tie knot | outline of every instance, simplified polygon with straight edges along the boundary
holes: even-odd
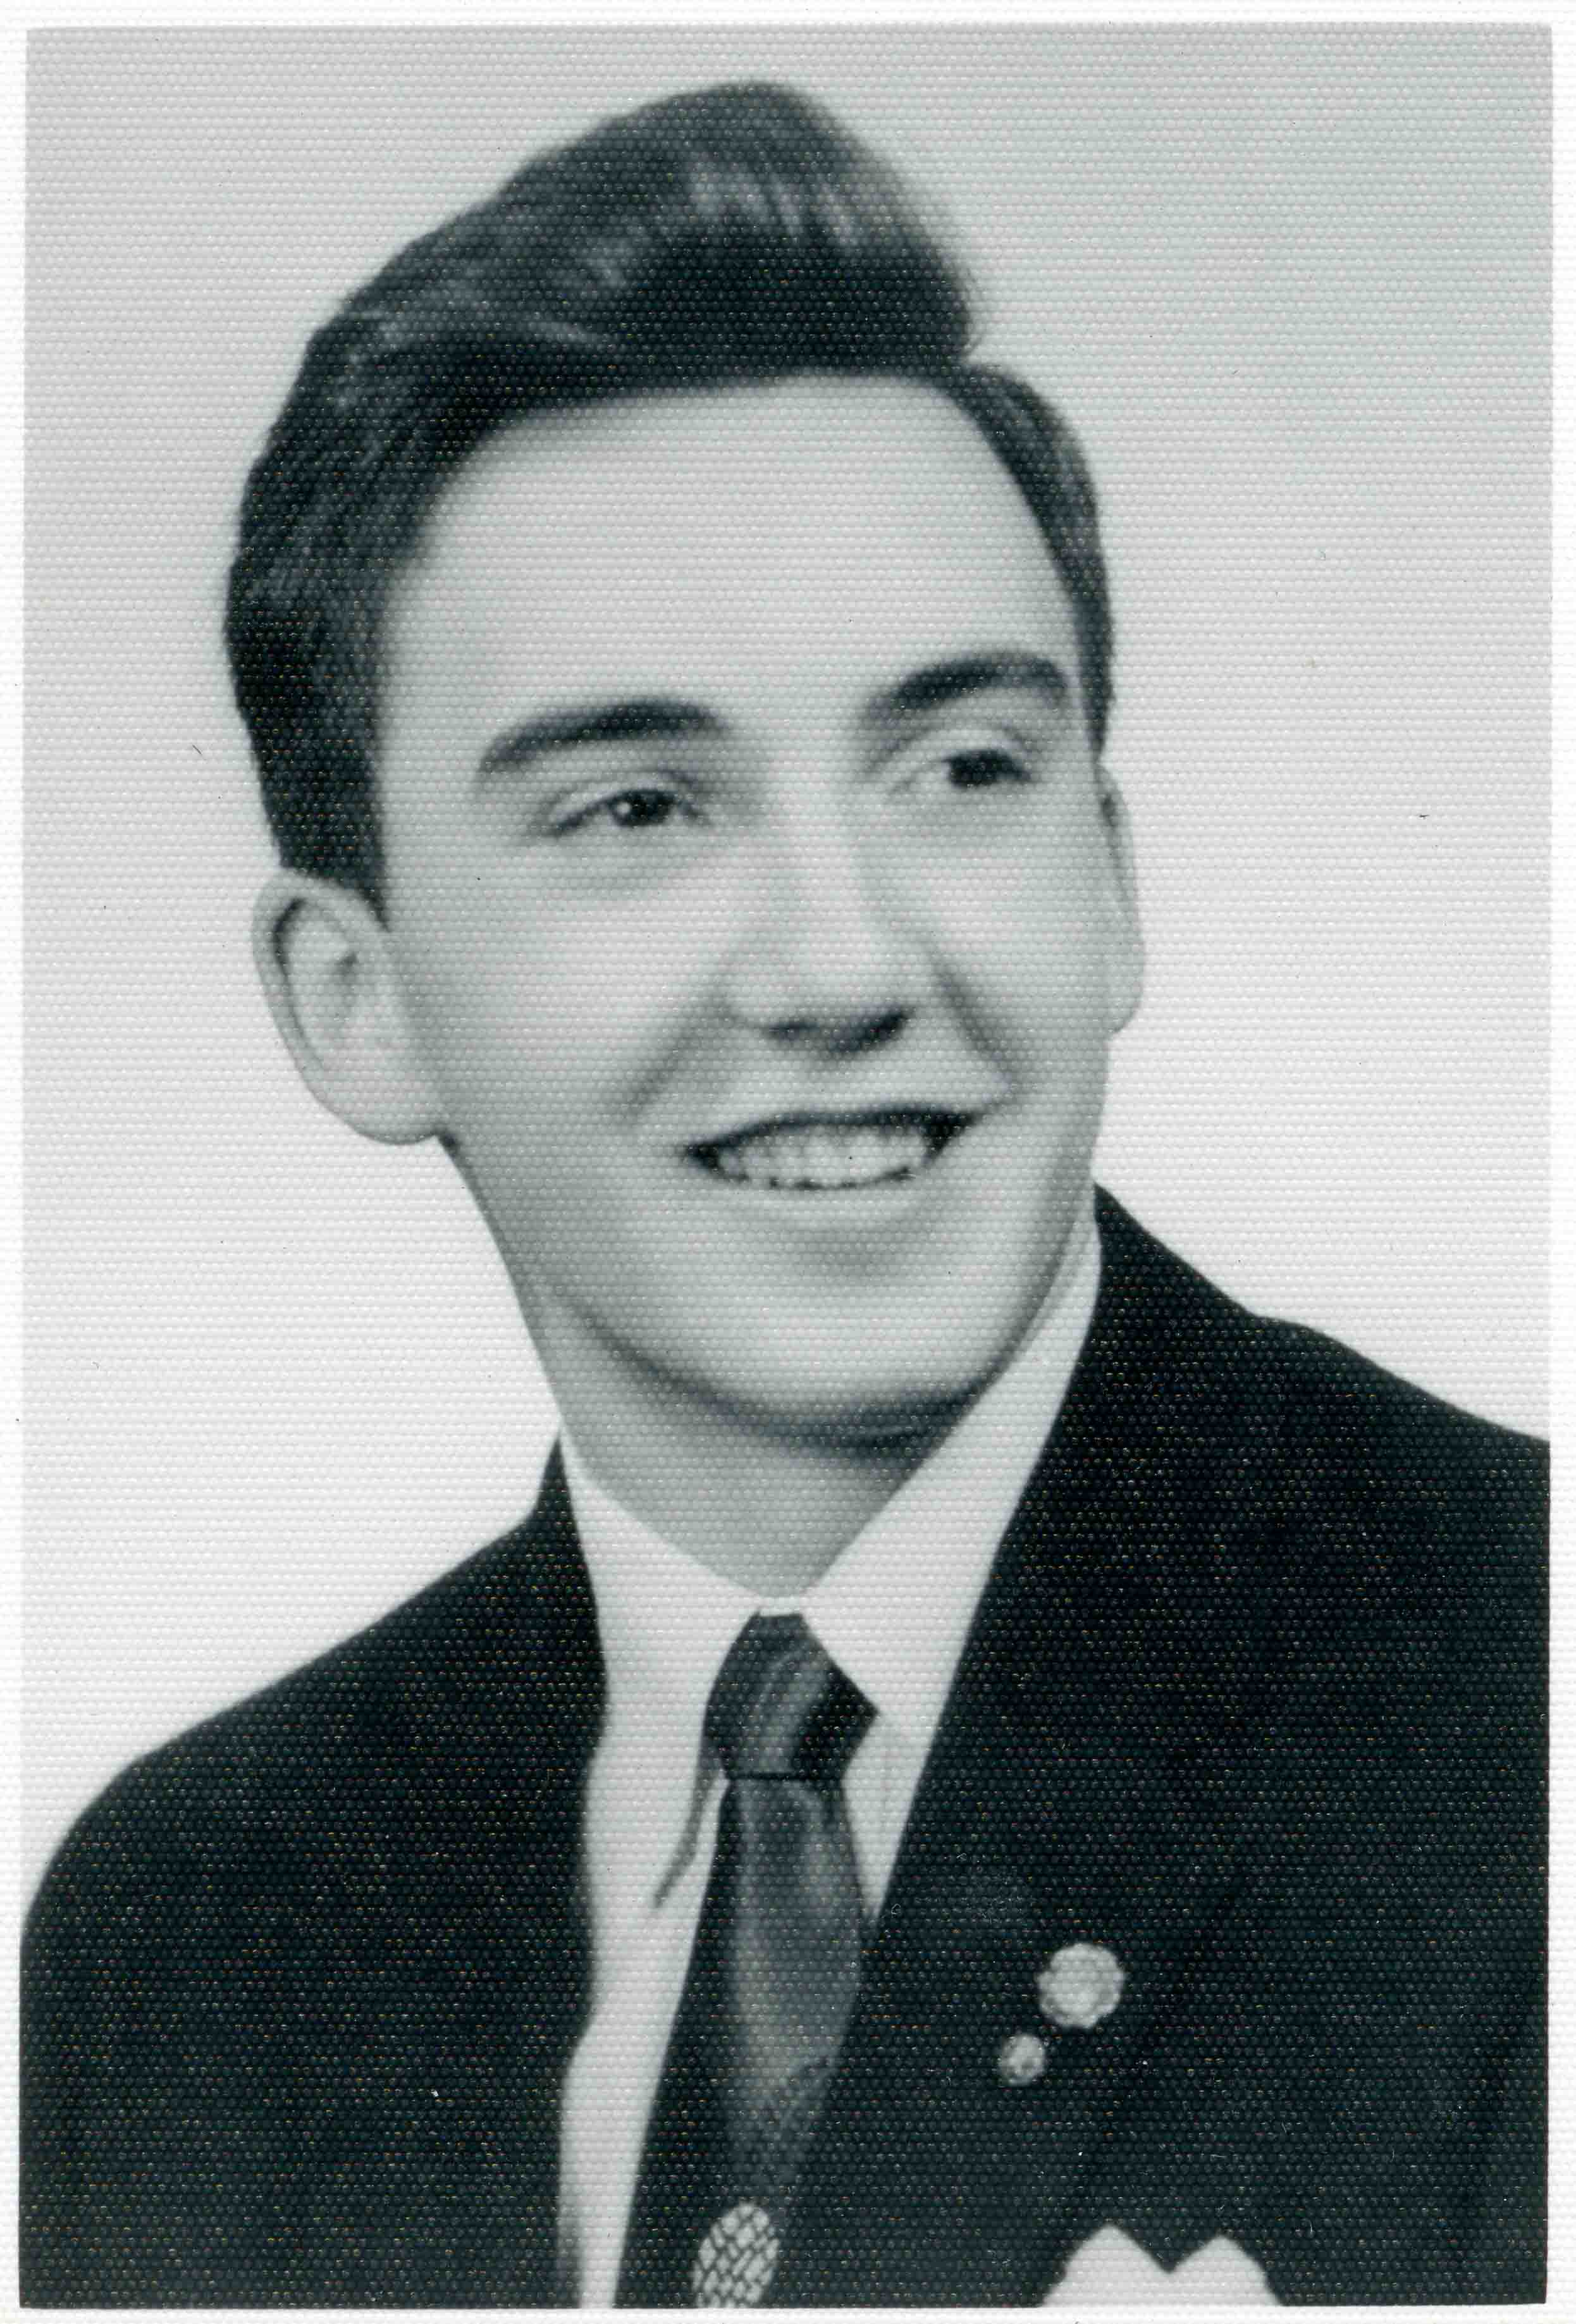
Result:
[[[755,1616],[746,1624],[725,1658],[714,1686],[705,1715],[705,1732],[730,1781],[744,1777],[787,1778],[818,1784],[838,1784],[873,1714],[871,1706],[826,1654],[798,1615]]]

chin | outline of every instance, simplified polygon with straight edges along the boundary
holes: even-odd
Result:
[[[788,1374],[763,1376],[759,1367],[742,1364],[728,1388],[736,1409],[775,1434],[849,1447],[878,1443],[933,1432],[948,1425],[995,1375],[1017,1344],[1016,1335],[982,1334],[982,1346],[954,1346],[925,1361],[926,1353],[894,1332],[894,1345],[903,1347],[902,1360],[850,1364],[843,1351],[816,1366],[802,1360]]]

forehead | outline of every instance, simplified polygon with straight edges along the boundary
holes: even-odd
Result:
[[[536,416],[490,439],[438,500],[420,549],[393,590],[387,629],[387,736],[447,711],[483,723],[515,709],[516,696],[681,687],[746,716],[784,689],[833,698],[952,654],[1015,647],[1057,656],[1076,686],[1075,630],[1064,590],[1026,502],[975,426],[935,389],[903,382],[813,378],[765,386],[647,399]]]

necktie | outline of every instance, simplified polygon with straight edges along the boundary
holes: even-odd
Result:
[[[725,1657],[708,1704],[704,1730],[725,1774],[713,1868],[645,2143],[618,2289],[620,2305],[752,2305],[765,2299],[781,2255],[801,2163],[820,2112],[858,1983],[862,1934],[857,1877],[841,1788],[843,1772],[872,1714],[871,1707],[830,1660],[798,1616],[752,1618]]]

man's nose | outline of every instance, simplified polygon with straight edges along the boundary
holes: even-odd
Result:
[[[827,804],[800,812],[790,829],[773,834],[757,855],[747,929],[729,957],[724,978],[726,1004],[736,1019],[775,1038],[818,1041],[836,1051],[857,1047],[889,1036],[916,1008],[924,985],[923,952],[889,876],[882,877],[871,835],[856,830],[852,814]]]

